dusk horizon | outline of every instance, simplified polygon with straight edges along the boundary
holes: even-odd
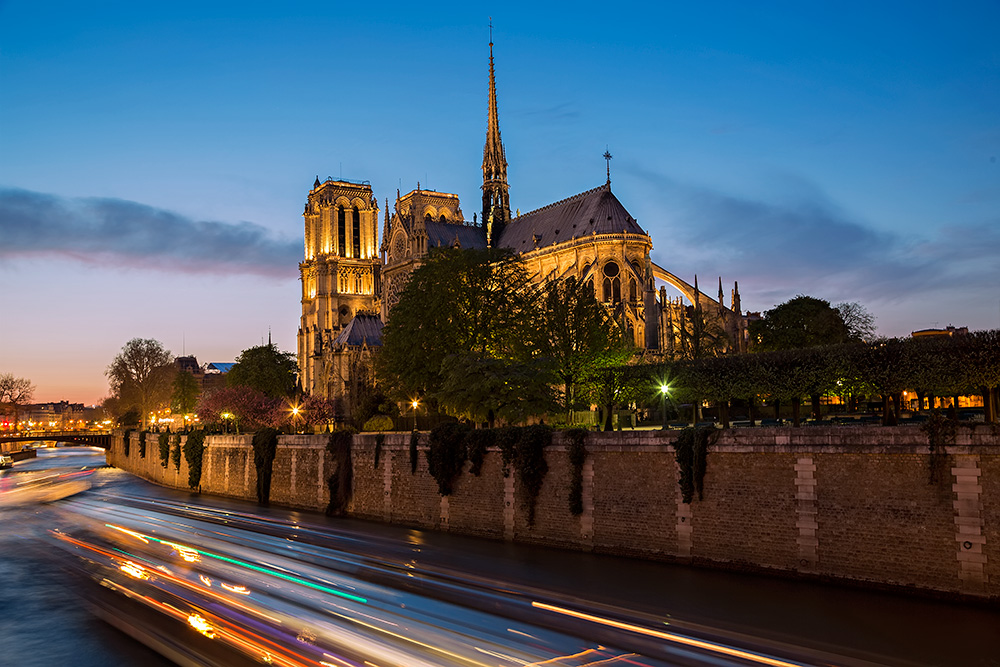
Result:
[[[104,370],[130,338],[156,338],[175,355],[196,355],[200,363],[233,361],[240,351],[268,340],[294,353],[301,305],[298,264],[303,261],[303,206],[316,177],[369,181],[382,216],[400,193],[418,188],[457,194],[470,223],[481,195],[490,31],[488,10],[458,6],[432,15],[401,4],[370,12],[348,7],[328,16],[258,4],[167,9],[48,7],[12,2],[0,6],[4,101],[0,113],[0,280],[5,298],[0,370],[32,380],[36,402],[99,403],[109,392]],[[952,325],[976,330],[1000,328],[999,125],[994,115],[1000,98],[1000,51],[990,33],[1000,9],[986,2],[955,13],[924,6],[754,11],[735,3],[724,10],[661,7],[637,19],[584,7],[573,13],[511,4],[492,16],[500,126],[509,164],[510,208],[522,214],[605,184],[609,150],[611,190],[653,240],[652,260],[714,296],[721,278],[726,299],[738,281],[743,311],[765,311],[798,295],[861,304],[875,316],[879,335],[905,338],[913,331]]]

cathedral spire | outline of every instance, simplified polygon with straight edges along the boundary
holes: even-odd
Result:
[[[482,167],[483,173],[483,198],[482,223],[486,228],[488,245],[492,246],[496,245],[505,226],[511,217],[510,212],[507,178],[507,164],[500,133],[497,107],[492,36],[492,21],[490,24],[489,106],[488,113],[488,123]]]

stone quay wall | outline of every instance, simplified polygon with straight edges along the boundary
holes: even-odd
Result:
[[[558,432],[545,454],[549,468],[538,497],[532,526],[514,474],[504,478],[499,450],[488,450],[479,477],[463,471],[451,496],[441,497],[426,465],[427,433],[421,435],[416,473],[410,472],[409,433],[386,433],[379,448],[374,434],[355,435],[351,451],[352,491],[347,507],[348,516],[416,527],[573,549],[951,594],[1000,601],[1000,435],[995,428],[960,429],[955,444],[935,460],[930,454],[926,435],[915,426],[894,427],[828,427],[735,429],[723,431],[708,451],[703,498],[682,503],[672,442],[677,433],[641,432],[589,433],[583,470],[583,514],[574,517],[568,501],[573,472],[566,442]],[[327,481],[338,465],[326,448],[328,435],[280,436],[272,477],[271,503],[323,511],[331,499]],[[206,437],[201,492],[255,501],[256,478],[250,435]],[[150,434],[145,460],[139,457],[137,434],[133,433],[129,457],[125,457],[120,432],[108,453],[108,462],[164,486],[187,489],[187,462],[161,467],[155,435]]]

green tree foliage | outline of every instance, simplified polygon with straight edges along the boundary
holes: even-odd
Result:
[[[273,343],[245,349],[237,358],[234,365],[227,374],[227,384],[231,387],[249,387],[274,398],[288,397],[295,393],[297,382],[297,362],[294,354],[280,351]]]
[[[528,317],[536,294],[519,259],[508,251],[488,250],[463,250],[444,248],[430,251],[426,263],[413,272],[383,331],[383,345],[378,357],[378,373],[397,400],[406,400],[421,396],[434,403],[447,380],[446,359],[454,355],[467,355],[513,363],[526,363],[532,357],[527,345],[531,323]]]
[[[680,333],[680,358],[687,359],[697,359],[720,356],[730,347],[731,342],[719,318],[708,316],[700,302],[686,308],[686,315]]]
[[[179,371],[176,375],[172,384],[171,405],[171,412],[182,415],[194,412],[197,406],[198,399],[201,392],[201,388],[198,382],[190,372]]]
[[[594,369],[585,379],[586,395],[604,410],[604,419],[603,430],[608,431],[612,430],[614,410],[623,405],[634,403],[644,404],[648,402],[655,392],[654,383],[647,366],[633,366],[621,364],[606,366]]]
[[[161,408],[166,407],[170,399],[172,384],[177,369],[173,364],[173,356],[157,340],[136,338],[127,342],[106,370],[110,383],[112,394],[118,401],[119,414],[124,414],[131,409],[139,410],[142,426],[146,425],[150,413]]]
[[[441,366],[442,383],[435,396],[440,406],[449,414],[468,418],[479,422],[488,421],[492,424],[496,418],[512,422],[524,421],[528,416],[544,414],[556,407],[556,398],[552,388],[553,378],[544,364],[534,360],[523,362],[491,358],[482,358],[473,354],[447,356]]]
[[[201,430],[195,430],[188,434],[183,449],[184,457],[188,464],[189,474],[188,483],[190,489],[199,489],[202,472],[202,468],[203,456],[205,448],[204,442],[205,438],[205,432]]]
[[[563,386],[563,406],[566,411],[575,410],[577,386],[600,369],[624,363],[633,353],[633,347],[623,336],[604,305],[597,301],[590,286],[571,277],[564,280],[554,280],[544,285],[535,319],[536,325],[531,329],[533,346],[540,356],[550,361],[553,374]]]
[[[843,343],[850,341],[851,333],[840,312],[825,300],[800,295],[765,312],[762,319],[751,323],[750,334],[755,347],[759,351],[787,350]]]

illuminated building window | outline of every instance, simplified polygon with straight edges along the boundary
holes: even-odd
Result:
[[[338,228],[338,251],[341,256],[346,256],[346,226],[345,211],[342,206],[337,206]]]
[[[352,211],[353,215],[352,238],[352,251],[353,249],[352,257],[359,258],[361,254],[361,237],[360,214],[358,207],[354,207]]]
[[[603,298],[604,302],[617,303],[621,301],[621,284],[619,275],[620,269],[616,262],[608,262],[603,269],[603,273],[605,277],[603,285]]]

